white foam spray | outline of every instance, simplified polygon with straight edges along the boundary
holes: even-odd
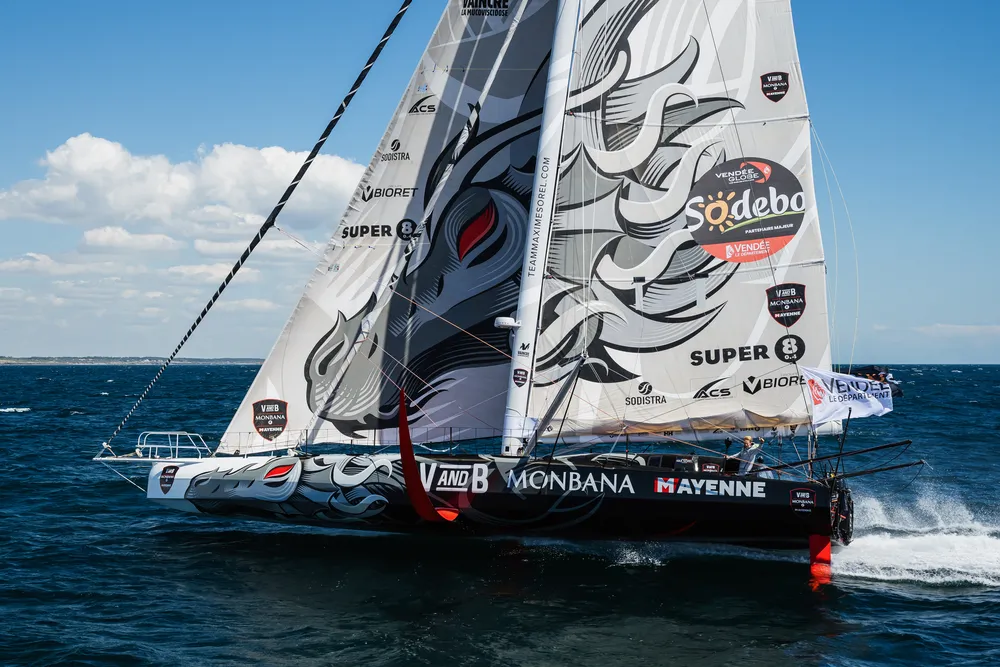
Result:
[[[884,502],[876,498],[857,497],[855,512],[855,538],[851,545],[836,552],[833,558],[833,579],[846,578],[881,581],[911,582],[927,585],[968,585],[1000,587],[1000,527],[989,517],[977,516],[959,499],[929,492],[920,495],[915,503]]]

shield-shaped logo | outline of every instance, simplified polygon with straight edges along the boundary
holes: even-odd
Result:
[[[367,202],[371,200],[373,196],[374,192],[372,186],[366,185],[361,194],[361,198],[363,202]]]
[[[516,386],[521,387],[526,383],[528,375],[527,370],[522,368],[518,368],[513,371],[513,380]]]
[[[161,490],[164,494],[168,493],[174,482],[179,467],[174,465],[163,467],[160,474],[159,483]]]
[[[765,97],[773,102],[779,102],[786,94],[789,88],[789,77],[787,72],[772,72],[761,75],[761,89]]]
[[[783,283],[766,289],[768,311],[777,323],[786,327],[790,327],[797,323],[803,314],[806,306],[805,293],[805,285],[794,283]]]
[[[790,490],[790,503],[795,512],[810,512],[816,505],[817,495],[814,489],[803,488],[798,488]]]
[[[265,440],[272,441],[284,431],[287,425],[287,401],[275,399],[265,399],[253,403],[253,420],[255,429]]]

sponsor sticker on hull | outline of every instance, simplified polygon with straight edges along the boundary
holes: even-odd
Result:
[[[457,492],[468,491],[474,494],[485,493],[488,489],[489,465],[485,463],[468,463],[420,462],[420,472],[422,484],[426,492]]]
[[[761,158],[743,158],[724,162],[697,181],[692,188],[686,208],[688,227],[695,241],[710,254],[727,262],[742,263],[762,260],[778,252],[788,244],[801,227],[805,209],[805,193],[796,176],[778,162]]]
[[[767,498],[765,481],[745,481],[733,480],[657,477],[654,483],[654,493],[700,496],[716,496],[758,498]]]
[[[790,490],[790,503],[795,512],[810,512],[816,505],[817,494],[815,490],[804,488],[798,488]]]
[[[160,474],[159,481],[159,486],[163,494],[167,494],[172,487],[178,471],[179,467],[175,465],[171,465],[163,468]]]

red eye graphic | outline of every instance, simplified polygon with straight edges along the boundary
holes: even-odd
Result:
[[[463,260],[470,251],[493,231],[497,222],[497,212],[494,204],[491,200],[484,209],[461,230],[458,241],[458,260]]]
[[[269,471],[265,474],[264,479],[267,479],[281,476],[291,471],[295,464],[289,465],[280,466],[276,467]]]

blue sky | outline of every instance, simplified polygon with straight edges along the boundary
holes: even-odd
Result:
[[[59,4],[0,3],[0,23],[8,27],[0,46],[5,95],[0,118],[0,355],[164,355],[169,353],[264,216],[350,85],[396,8],[395,0],[364,2],[237,3],[213,2]],[[818,155],[815,170],[832,290],[836,289],[835,362],[849,359],[857,319],[856,361],[900,363],[1000,363],[1000,299],[994,293],[992,249],[1000,246],[992,158],[998,151],[995,26],[1000,20],[1000,3],[968,3],[969,12],[917,0],[858,0],[829,3],[793,0],[793,15],[813,121],[841,182],[854,225],[860,276],[860,315],[856,318],[855,257],[840,197],[831,213]],[[281,219],[300,238],[324,244],[381,135],[443,8],[444,0],[416,0],[296,198]],[[315,256],[278,234],[185,348],[185,356],[263,356],[271,346],[315,263]],[[34,180],[53,176],[59,175],[47,190]],[[66,187],[82,194],[67,204]],[[167,183],[167,197],[151,196]]]

